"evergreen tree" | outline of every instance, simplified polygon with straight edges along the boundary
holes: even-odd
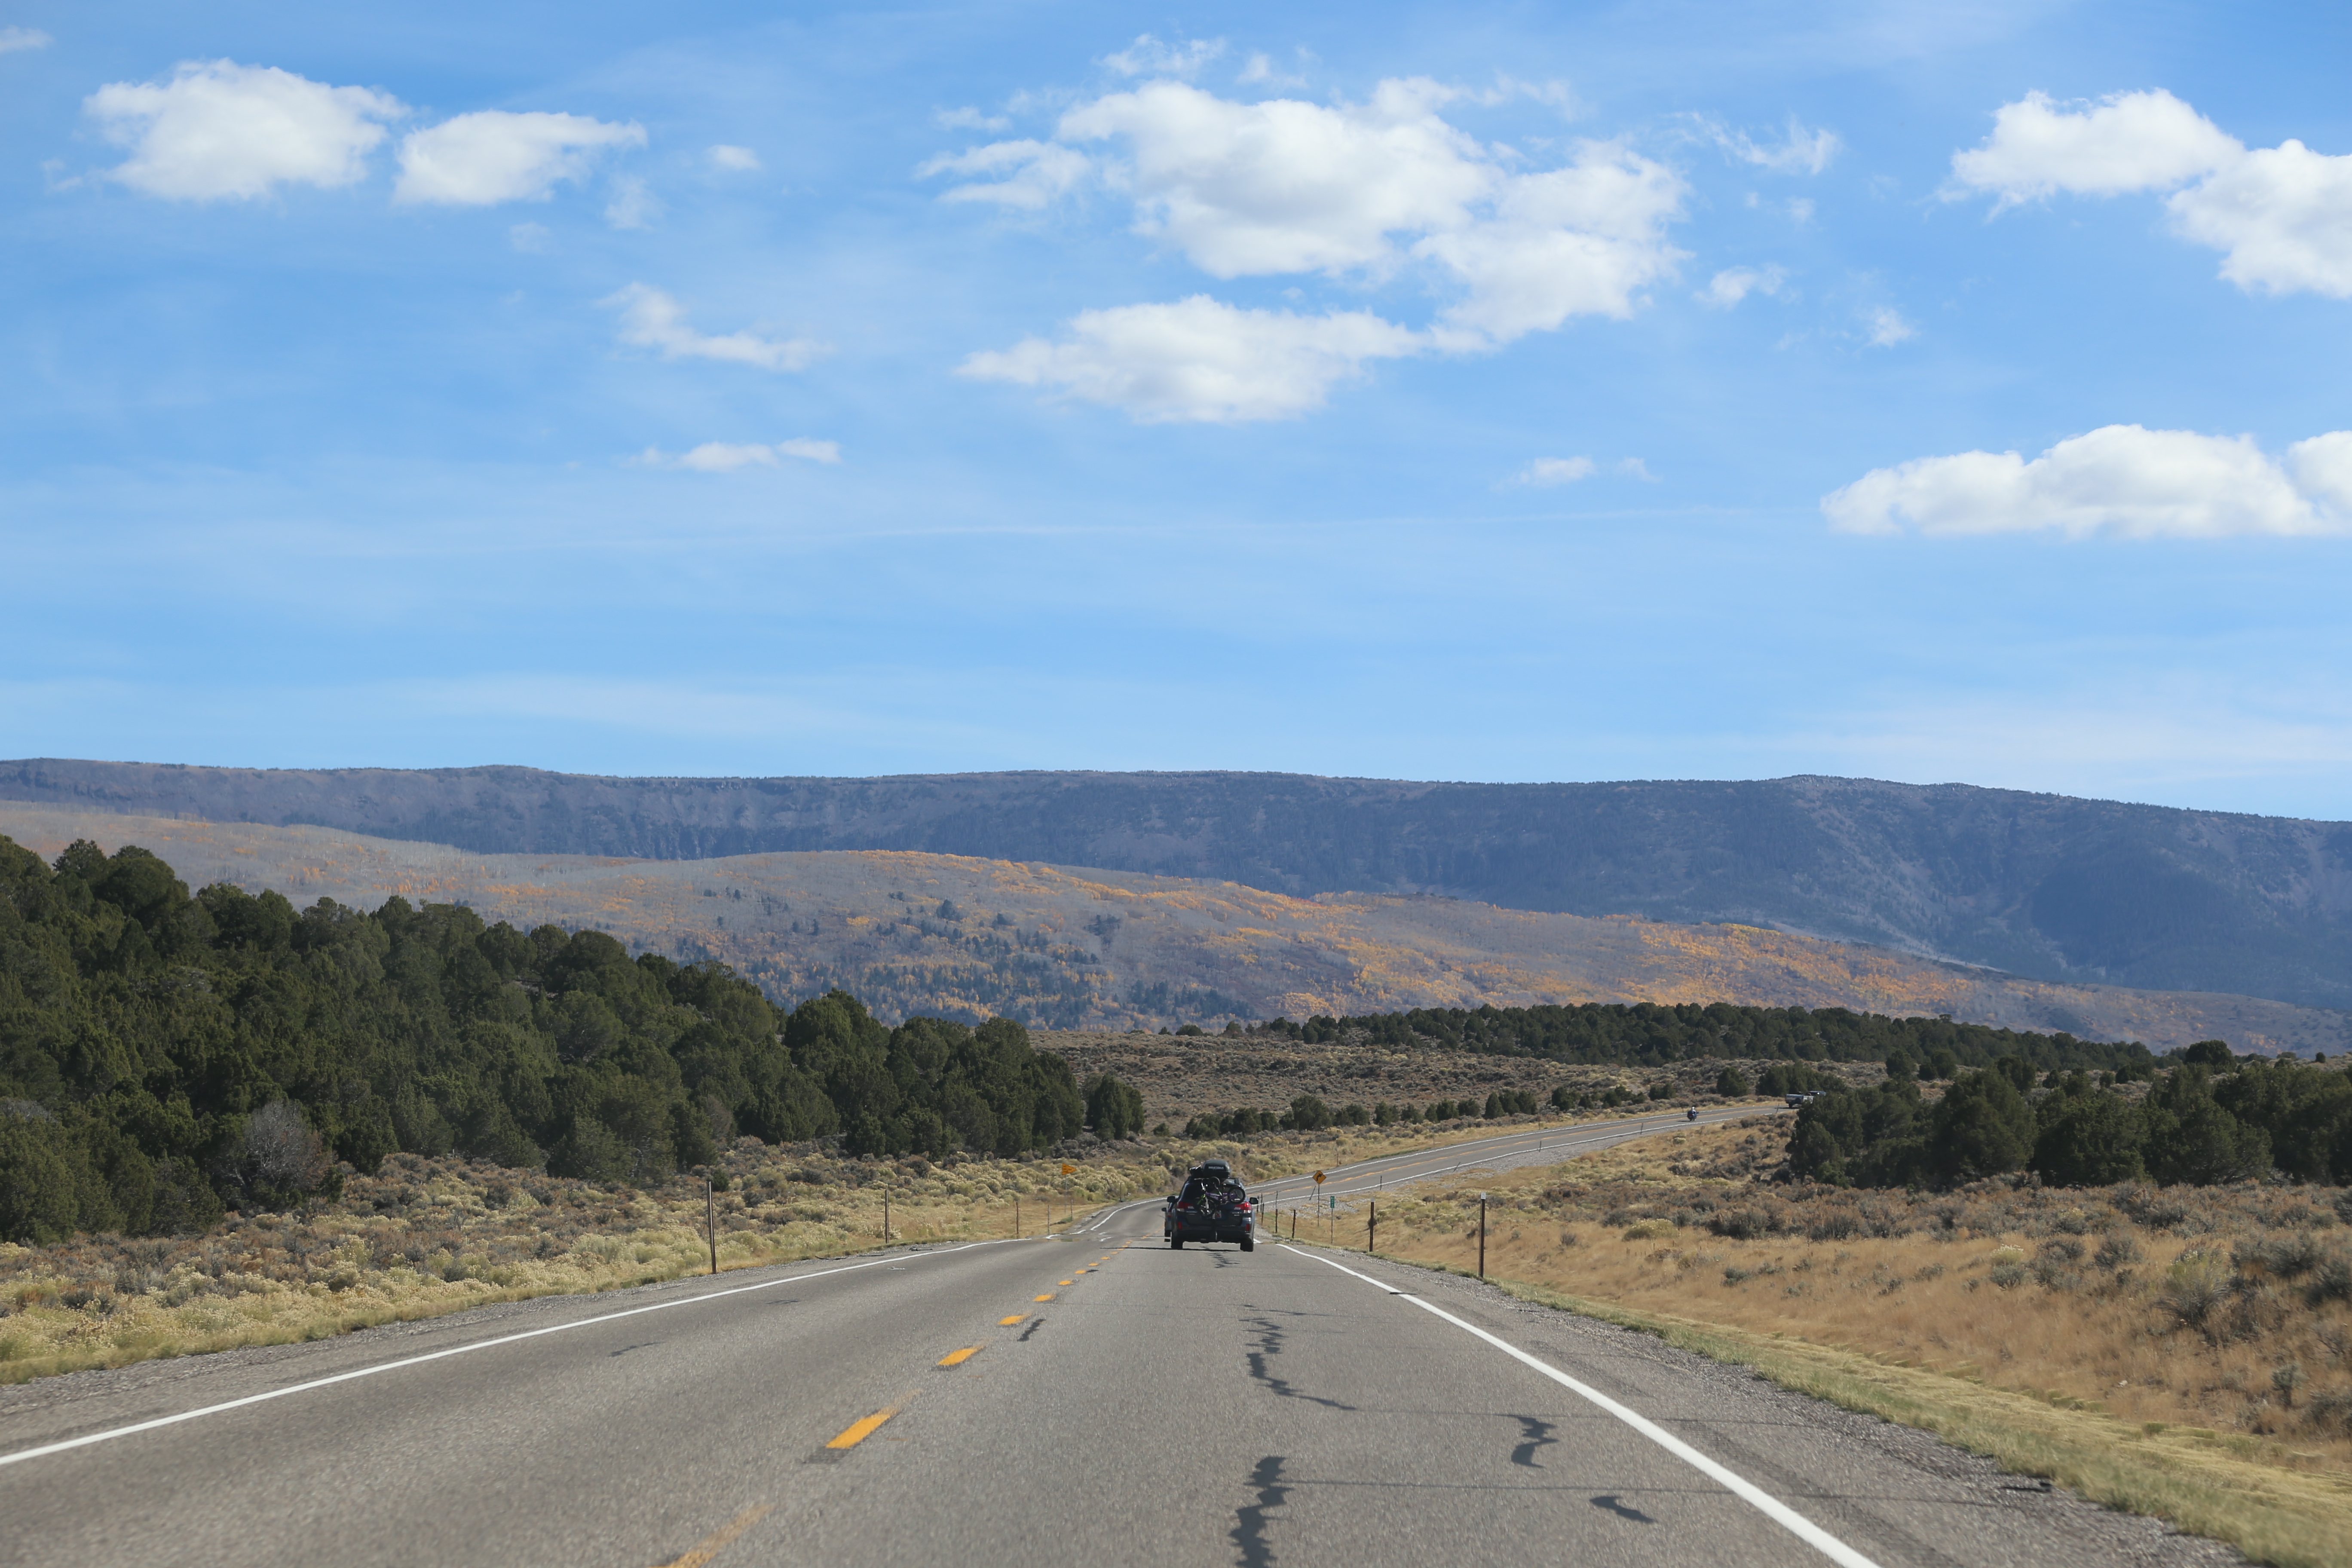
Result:
[[[1966,1074],[1954,1081],[1936,1108],[1928,1141],[1928,1161],[1936,1180],[1944,1184],[1955,1184],[2023,1168],[2034,1148],[2034,1114],[2013,1081],[2013,1075],[1996,1065],[1996,1069]]]

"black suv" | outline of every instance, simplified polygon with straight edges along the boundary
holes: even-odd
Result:
[[[1211,1160],[1192,1167],[1182,1192],[1168,1200],[1162,1226],[1171,1248],[1181,1248],[1187,1241],[1236,1243],[1244,1253],[1255,1249],[1253,1205],[1225,1161]]]

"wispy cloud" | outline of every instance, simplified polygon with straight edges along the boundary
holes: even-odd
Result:
[[[627,230],[646,228],[665,210],[660,201],[651,194],[644,180],[633,176],[621,176],[614,181],[612,199],[604,210],[605,220],[613,228]]]
[[[395,202],[484,206],[510,201],[547,199],[557,183],[583,179],[593,156],[609,149],[646,145],[647,133],[636,123],[612,123],[570,113],[489,111],[464,114],[404,137],[400,153],[401,174],[394,192]]]
[[[976,108],[960,107],[936,110],[933,117],[936,123],[943,128],[1002,131],[1012,123],[1007,116],[987,114]]]
[[[15,26],[0,28],[0,54],[47,47],[54,41],[50,34],[36,29]]]
[[[1194,40],[1179,45],[1165,44],[1150,34],[1143,34],[1125,49],[1104,58],[1098,62],[1123,76],[1139,76],[1188,78],[1224,52],[1224,39]]]
[[[1752,293],[1776,297],[1782,291],[1786,276],[1784,268],[1775,265],[1763,268],[1737,267],[1716,273],[1707,288],[1695,296],[1703,303],[1717,309],[1728,309],[1738,305]]]
[[[1880,306],[1868,311],[1865,318],[1868,342],[1874,347],[1890,347],[1915,338],[1917,334],[1917,328],[1893,307]]]
[[[1843,146],[1839,137],[1826,130],[1809,130],[1791,113],[1778,141],[1759,141],[1708,115],[1693,116],[1693,121],[1701,135],[1717,145],[1735,161],[1776,173],[1814,174],[1822,173]]]
[[[666,359],[694,358],[743,363],[775,371],[798,371],[826,352],[826,346],[807,339],[779,340],[747,331],[715,336],[696,331],[688,325],[684,307],[664,290],[635,281],[598,303],[622,311],[619,337],[624,343],[658,350]]]
[[[773,443],[704,443],[674,457],[650,447],[636,460],[648,466],[678,468],[705,473],[727,473],[755,467],[776,468],[786,458],[836,466],[843,460],[839,442],[804,438],[793,438]]]
[[[1039,210],[1073,187],[1093,168],[1087,155],[1060,145],[1029,139],[997,142],[932,159],[919,166],[917,175],[927,178],[943,174],[979,174],[994,177],[950,187],[940,199],[951,202],[985,202],[1013,208]]]
[[[1533,460],[1514,476],[1514,482],[1523,486],[1548,487],[1580,481],[1598,470],[1595,462],[1589,457],[1578,456],[1570,458],[1540,458]]]

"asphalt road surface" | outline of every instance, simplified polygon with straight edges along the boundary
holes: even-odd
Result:
[[[233,1352],[47,1380],[0,1394],[0,1561],[10,1563],[749,1565],[753,1564],[2142,1564],[2237,1562],[2220,1549],[2006,1476],[1925,1436],[1821,1405],[1622,1330],[1517,1303],[1473,1281],[1301,1246],[1164,1247],[1156,1205],[1113,1210],[1085,1233],[755,1270],[595,1297],[542,1300],[295,1347]]]
[[[1503,1171],[1527,1165],[1556,1163],[1571,1156],[1644,1136],[1761,1116],[1790,1114],[1786,1107],[1747,1107],[1701,1110],[1694,1121],[1683,1110],[1529,1130],[1333,1168],[1319,1185],[1308,1174],[1278,1179],[1252,1187],[1253,1195],[1272,1205],[1290,1205],[1322,1199],[1375,1197],[1383,1190],[1443,1175]]]

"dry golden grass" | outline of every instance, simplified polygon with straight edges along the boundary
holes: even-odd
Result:
[[[2263,1561],[2294,1564],[2352,1562],[2352,1310],[2339,1271],[2352,1255],[2333,1190],[2288,1188],[2050,1190],[1998,1181],[1941,1196],[1843,1192],[1759,1181],[1778,1165],[1785,1126],[1750,1123],[1638,1141],[1556,1166],[1473,1177],[1380,1202],[1381,1253],[1465,1271],[1476,1265],[1476,1191],[1490,1194],[1486,1271],[1525,1295],[1655,1331],[1702,1352],[1752,1364],[1782,1384],[1914,1425],[2105,1501],[2230,1541]],[[1364,1243],[1361,1215],[1342,1242]]]
[[[390,1321],[432,1317],[493,1302],[655,1282],[709,1270],[704,1192],[698,1180],[641,1192],[448,1159],[393,1155],[375,1177],[351,1178],[341,1201],[301,1214],[236,1217],[205,1237],[168,1241],[89,1237],[45,1248],[0,1245],[0,1383],[179,1354],[321,1338]],[[730,1156],[730,1189],[715,1199],[717,1258],[721,1270],[850,1253],[879,1247],[886,1194],[893,1239],[904,1242],[1035,1235],[1074,1210],[1161,1190],[1167,1176],[1160,1155],[1134,1146],[1071,1159],[1076,1173],[1063,1176],[1060,1159],[862,1162],[761,1146],[748,1139]]]

